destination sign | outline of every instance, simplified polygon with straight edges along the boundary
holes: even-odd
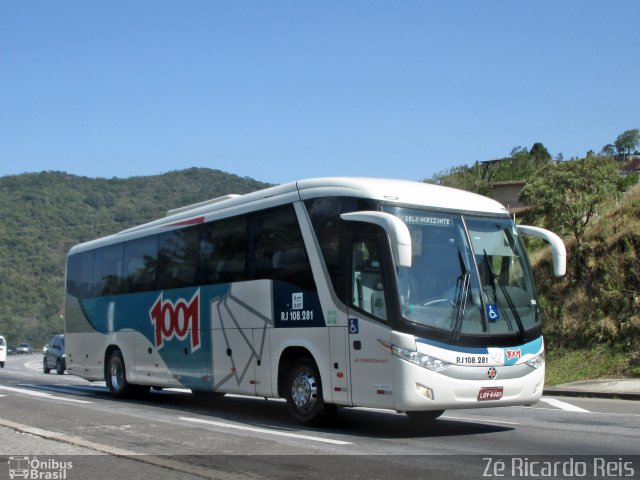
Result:
[[[414,225],[420,225],[440,227],[453,227],[454,224],[450,216],[428,215],[420,215],[402,214],[397,215],[404,223]]]

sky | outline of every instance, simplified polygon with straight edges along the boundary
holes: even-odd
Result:
[[[578,157],[612,142],[623,131],[640,127],[640,2],[636,0],[521,0],[430,1],[426,0],[294,0],[290,1],[146,0],[0,0],[0,176],[52,170],[92,177],[124,177],[155,174],[192,167],[207,167],[272,183],[322,176],[367,176],[420,180],[452,167],[508,156],[514,147],[542,142],[553,156]]]

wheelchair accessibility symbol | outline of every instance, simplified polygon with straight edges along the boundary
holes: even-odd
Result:
[[[498,308],[496,304],[487,304],[486,307],[486,311],[489,322],[497,322],[499,319],[499,313]]]
[[[356,318],[350,318],[349,321],[349,333],[352,334],[358,334],[359,332],[359,328],[358,319]]]

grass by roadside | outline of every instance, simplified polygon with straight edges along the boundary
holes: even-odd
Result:
[[[599,348],[569,351],[560,349],[547,351],[546,358],[546,385],[551,386],[576,381],[612,377],[624,377],[621,374],[628,359],[626,354],[621,351],[600,347]],[[633,376],[640,376],[640,368],[636,367],[632,373]]]

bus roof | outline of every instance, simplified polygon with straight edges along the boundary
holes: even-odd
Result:
[[[402,180],[393,180],[376,178],[340,177],[302,180],[296,183],[302,199],[326,196],[351,196],[369,198],[391,203],[439,209],[490,214],[508,214],[508,210],[501,204],[487,197],[462,190],[421,182]]]
[[[508,210],[501,204],[487,197],[457,189],[414,181],[373,178],[347,177],[329,177],[302,180],[284,184],[242,195],[228,195],[168,211],[167,216],[123,231],[110,236],[88,242],[74,247],[70,253],[114,242],[143,235],[143,231],[182,226],[244,213],[311,198],[340,196],[366,198],[401,205],[504,216],[508,214]]]

